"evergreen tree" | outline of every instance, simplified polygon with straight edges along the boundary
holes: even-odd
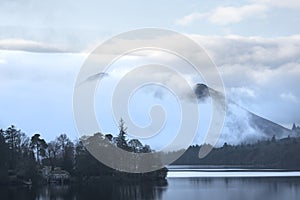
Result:
[[[119,124],[119,133],[116,139],[117,145],[120,148],[124,150],[128,150],[128,146],[126,138],[126,135],[127,127],[125,127],[125,123],[123,119],[121,117]]]

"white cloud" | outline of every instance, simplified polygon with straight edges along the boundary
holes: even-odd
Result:
[[[211,36],[191,35],[192,38],[199,42],[199,44],[203,45],[212,57],[218,66],[229,64],[232,66],[235,64],[241,64],[247,66],[250,62],[252,67],[260,68],[260,69],[264,66],[267,68],[275,68],[281,65],[289,63],[295,63],[299,62],[300,52],[300,35],[298,35],[283,37],[268,38],[260,37],[246,37],[234,35],[226,36],[223,37],[219,36]]]
[[[205,48],[218,67],[226,87],[227,95],[242,106],[253,112],[283,125],[289,124],[295,122],[300,123],[299,119],[300,107],[300,91],[298,86],[300,85],[300,35],[270,38],[258,37],[246,37],[233,35],[229,36],[211,36],[189,35],[196,41]],[[282,115],[282,113],[290,113],[287,115]]]
[[[273,38],[253,37],[245,37],[233,35],[224,37],[215,36],[188,35],[205,48],[218,67],[223,79],[229,95],[233,96],[235,101],[239,103],[244,107],[271,120],[281,124],[300,123],[299,118],[300,106],[299,101],[294,101],[300,99],[300,92],[298,87],[300,84],[300,35]],[[45,53],[37,53],[18,51],[0,51],[0,59],[4,59],[8,62],[0,65],[0,70],[1,90],[12,93],[7,100],[9,102],[15,93],[26,93],[24,102],[32,100],[30,98],[39,94],[39,90],[50,91],[47,87],[54,85],[58,93],[63,93],[64,88],[60,86],[64,86],[67,81],[70,89],[75,78],[76,72],[80,67],[86,55],[61,54]],[[176,56],[167,56],[166,53],[162,54],[150,52],[145,60],[142,58],[142,54],[125,59],[123,64],[133,65],[146,64],[142,61],[162,64],[167,63],[184,66],[176,60]],[[138,78],[143,79],[150,75],[158,79],[165,80],[170,80],[169,84],[178,85],[178,79],[170,79],[169,73],[153,72],[148,71],[143,74],[139,74]],[[182,48],[185,44],[173,42],[174,51],[178,48]],[[30,87],[35,88],[40,85],[46,88],[27,91],[23,88]],[[168,41],[164,38],[157,38],[157,43],[161,44]],[[115,53],[113,48],[106,53]],[[121,40],[120,44],[130,45]],[[191,49],[188,53],[192,54],[195,52]],[[141,63],[137,62],[137,59],[142,59]],[[184,68],[186,73],[192,73]],[[282,113],[290,113],[287,115],[282,115]],[[174,38],[173,41],[179,41]]]
[[[192,14],[184,16],[184,17],[176,21],[176,24],[184,26],[184,25],[188,25],[197,20],[201,20],[207,17],[208,15],[208,13],[192,13]]]
[[[210,14],[209,19],[210,22],[221,25],[225,25],[233,23],[237,23],[243,20],[253,17],[259,17],[264,15],[267,10],[268,10],[266,6],[255,4],[251,5],[247,5],[239,7],[219,7],[217,8]]]
[[[300,35],[270,38],[258,37],[247,37],[234,35],[226,36],[214,36],[188,35],[194,40],[204,47],[218,67],[226,87],[227,95],[242,106],[254,112],[280,124],[287,124],[300,121],[298,118],[300,110],[299,102],[292,100],[292,95],[296,98],[293,99],[300,99],[300,92],[298,88],[300,77]],[[170,57],[165,54],[156,54],[145,61],[150,62],[155,60],[155,63],[163,63],[167,62],[175,65],[179,62],[174,57]],[[145,74],[139,74],[139,78],[147,77],[150,73],[153,76],[159,76],[162,81],[169,77],[167,74],[150,72],[145,72]],[[279,113],[290,113],[288,117]],[[181,46],[174,45],[174,51]],[[290,94],[291,94],[280,98],[281,94]],[[159,40],[161,44],[167,40]],[[187,53],[193,54],[193,50]],[[132,60],[128,60],[130,65]]]
[[[295,9],[299,9],[300,7],[300,1],[298,0],[283,0],[285,1],[281,0],[251,0],[254,2],[267,5],[269,6],[283,8]]]
[[[264,5],[256,4],[252,4],[250,5],[246,5],[238,7],[228,6],[226,6],[218,7],[208,12],[202,13],[195,13],[185,16],[181,19],[177,20],[176,24],[183,25],[187,25],[197,20],[206,20],[214,24],[222,25],[226,25],[234,23],[237,23],[252,17],[263,17],[268,10],[268,9],[269,8]]]
[[[232,87],[231,90],[231,94],[235,95],[248,97],[252,98],[256,97],[256,92],[252,89],[245,87]]]
[[[240,22],[252,18],[257,18],[266,17],[269,10],[276,8],[281,9],[283,8],[295,10],[300,10],[300,0],[284,0],[286,1],[278,0],[250,0],[250,4],[245,5],[241,6],[223,6],[217,7],[207,12],[195,12],[191,14],[187,15],[176,21],[176,24],[184,26],[191,24],[195,21],[200,20],[204,20],[213,24],[222,25],[224,26],[227,25]]]
[[[284,93],[280,94],[280,96],[283,100],[295,102],[298,102],[297,97],[293,95],[293,94],[289,92],[290,93]]]

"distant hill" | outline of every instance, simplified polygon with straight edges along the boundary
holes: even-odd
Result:
[[[199,145],[189,147],[187,151],[178,159],[172,164],[176,165],[215,165],[230,166],[234,166],[252,168],[260,168],[295,169],[300,170],[300,158],[299,154],[300,150],[300,139],[298,136],[297,138],[289,137],[278,140],[274,137],[270,140],[266,141],[261,141],[254,144],[241,145],[233,146],[226,143],[221,147],[213,149],[205,158],[201,159],[200,160],[198,156],[200,147]]]
[[[226,108],[226,116],[223,128],[218,144],[219,146],[224,144],[225,142],[229,144],[236,145],[243,143],[249,144],[250,143],[254,143],[260,140],[267,140],[274,136],[279,139],[284,138],[290,136],[297,136],[296,131],[293,131],[282,126],[269,120],[259,116],[253,113],[242,107],[230,99],[230,97],[227,97]],[[197,84],[194,90],[196,95],[199,100],[199,103],[202,103],[211,96],[213,95],[221,100],[224,99],[224,96],[218,92],[208,87],[204,84]]]

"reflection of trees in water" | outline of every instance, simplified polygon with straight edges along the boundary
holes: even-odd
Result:
[[[37,199],[35,191],[31,189],[28,187],[20,187],[6,186],[0,185],[0,199],[5,200],[32,200]]]
[[[144,200],[153,199],[211,199],[250,200],[254,199],[259,200],[271,199],[278,200],[284,199],[299,200],[300,179],[296,177],[282,178],[169,178],[168,182],[154,182],[150,181],[146,182],[120,181],[104,180],[87,182],[83,185],[55,186],[44,186],[37,188],[33,185],[31,189],[28,187],[11,187],[0,186],[0,200],[10,199],[8,200],[63,200],[91,200],[95,199],[99,200],[122,199],[146,199]]]
[[[231,185],[238,185],[247,184],[247,179],[245,178],[239,178],[229,177],[231,178],[225,177],[205,177],[201,178],[196,177],[192,178],[188,178],[189,182],[199,188],[212,188],[212,187],[228,189],[229,188],[233,186]],[[256,181],[258,180],[256,179],[255,179]]]
[[[81,200],[90,199],[127,199],[143,199],[147,200],[154,199],[161,199],[163,193],[166,189],[167,184],[168,185],[166,180],[162,181],[148,181],[142,182],[120,181],[113,181],[107,180],[105,181],[99,181],[91,182],[87,184],[83,185],[65,186],[48,186],[38,189],[36,192],[35,198],[29,198],[32,199],[67,199],[77,199]]]
[[[297,177],[242,177],[244,178],[236,177],[227,177],[225,178],[216,177],[212,178],[186,178],[190,184],[188,187],[193,188],[197,188],[200,194],[204,196],[210,196],[215,195],[220,197],[225,194],[228,196],[238,196],[234,198],[232,197],[229,199],[236,200],[241,199],[241,196],[246,196],[246,199],[282,199],[283,196],[285,200],[286,199],[294,199],[294,198],[298,199],[299,194],[300,183],[300,179]],[[183,179],[178,179],[178,181],[182,181]]]
[[[67,185],[51,185],[41,188],[37,189],[36,192],[36,198],[37,200],[41,199],[45,200],[59,199],[74,199],[71,190],[71,186]]]
[[[115,196],[113,196],[113,199],[161,199],[162,195],[162,194],[165,190],[167,185],[167,181],[153,182],[148,181],[150,182],[143,182],[139,184],[130,184],[130,185],[125,183],[116,188],[118,190],[114,192]]]

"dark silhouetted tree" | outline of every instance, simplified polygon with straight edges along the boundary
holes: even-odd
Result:
[[[9,163],[9,168],[11,169],[15,169],[16,167],[16,165],[21,148],[21,141],[22,135],[26,135],[20,131],[22,130],[17,130],[15,126],[13,125],[9,126],[5,132],[4,130],[4,135],[5,141],[8,145],[9,149],[9,158],[10,156]]]
[[[31,145],[30,143],[31,149],[33,149],[36,153],[36,158],[39,165],[40,163],[40,156],[45,157],[46,153],[46,149],[48,145],[47,144],[45,140],[40,138],[40,134],[34,134],[31,138]]]
[[[293,131],[296,130],[296,126],[294,122],[292,128]]]
[[[276,142],[276,137],[277,136],[273,135],[271,140],[272,142]]]
[[[137,139],[133,139],[128,142],[128,146],[132,149],[133,152],[140,152],[143,148],[143,146],[141,142]]]
[[[4,132],[1,128],[0,133],[0,156],[1,160],[0,165],[0,184],[5,184],[8,180],[8,163],[9,161],[8,150],[9,152],[8,145],[5,143]]]
[[[72,170],[74,161],[74,145],[71,141],[67,136],[66,134],[62,134],[56,138],[55,143],[57,143],[57,144],[59,148],[60,156],[61,160],[60,165],[63,169],[68,170]]]
[[[47,149],[46,156],[48,160],[50,165],[51,165],[51,166],[53,170],[55,166],[58,166],[58,156],[60,148],[58,143],[56,141],[52,141],[48,143],[48,147]]]
[[[128,150],[128,146],[126,138],[126,135],[127,127],[125,127],[125,123],[123,119],[121,117],[119,124],[119,133],[117,137],[116,138],[116,142],[118,147],[124,150]]]

